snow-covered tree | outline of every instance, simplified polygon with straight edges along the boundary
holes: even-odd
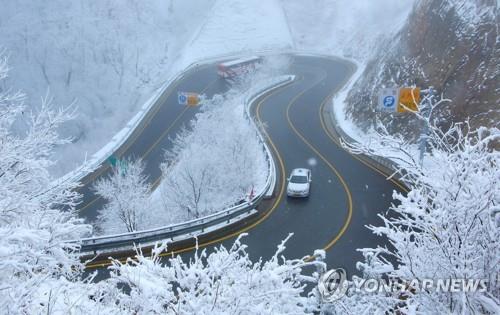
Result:
[[[150,194],[151,187],[148,181],[147,176],[143,175],[143,163],[139,160],[125,159],[112,168],[112,173],[109,177],[97,181],[94,187],[96,193],[106,199],[107,203],[99,213],[98,225],[100,230],[107,234],[127,231],[130,232],[148,228],[147,223],[151,213]]]
[[[337,313],[382,312],[399,310],[406,314],[498,314],[500,310],[500,285],[498,277],[500,273],[500,228],[495,218],[500,210],[500,154],[497,150],[500,138],[500,130],[482,128],[470,131],[468,123],[456,123],[445,129],[439,127],[432,115],[433,108],[446,100],[435,101],[426,98],[432,105],[425,116],[416,114],[428,128],[427,141],[428,153],[422,166],[414,149],[402,137],[391,135],[382,127],[377,136],[379,140],[366,145],[347,145],[353,152],[372,154],[392,158],[399,166],[403,179],[410,191],[406,194],[394,193],[394,197],[398,202],[392,206],[387,213],[379,215],[383,222],[382,226],[368,226],[374,233],[385,237],[388,241],[388,246],[361,249],[365,259],[357,265],[366,277],[374,278],[391,277],[404,281],[430,279],[465,279],[486,280],[489,288],[484,292],[440,292],[436,290],[410,290],[403,298],[400,293],[388,294],[353,294],[330,306]]]
[[[68,244],[66,240],[77,239],[90,234],[90,226],[82,224],[81,220],[76,217],[74,211],[79,196],[75,191],[77,184],[70,181],[54,181],[47,169],[54,163],[51,158],[54,147],[67,143],[69,139],[61,139],[57,133],[58,127],[72,117],[72,112],[67,110],[52,110],[50,98],[44,98],[37,112],[27,110],[23,94],[1,89],[0,94],[0,291],[1,311],[9,314],[18,313],[31,313],[30,307],[46,303],[49,298],[48,292],[40,292],[44,284],[62,279],[67,282],[75,282],[82,267],[74,253],[78,246],[74,244]],[[7,60],[0,56],[0,80],[5,79],[8,73]]]
[[[317,265],[317,262],[306,262],[300,259],[287,261],[281,254],[285,248],[284,241],[269,261],[252,262],[247,254],[245,245],[240,243],[241,235],[229,250],[221,246],[208,255],[205,250],[196,254],[188,263],[179,256],[169,259],[165,265],[160,264],[159,254],[164,250],[164,246],[159,246],[154,249],[152,257],[148,258],[140,254],[134,259],[130,259],[125,263],[113,261],[111,282],[125,285],[130,288],[130,294],[117,298],[117,306],[131,314],[303,314],[315,309],[315,298],[306,296],[304,279],[315,281],[315,277],[303,277],[301,273],[305,267]]]
[[[202,107],[202,111],[191,124],[190,129],[186,129],[175,138],[173,148],[166,153],[165,161],[162,165],[163,181],[160,190],[162,197],[163,205],[167,212],[166,218],[174,222],[200,217],[222,209],[243,200],[252,189],[256,190],[264,185],[267,174],[267,164],[262,144],[259,140],[257,132],[249,119],[245,114],[244,101],[244,92],[233,90],[222,96],[216,96],[211,100],[207,100]]]
[[[82,223],[75,214],[75,205],[78,201],[77,184],[69,180],[53,180],[46,169],[55,163],[51,160],[54,147],[67,143],[69,139],[61,139],[57,133],[58,126],[72,117],[71,112],[51,109],[50,99],[44,99],[37,112],[27,111],[22,94],[3,90],[0,93],[0,306],[0,314],[113,314],[163,313],[180,314],[205,313],[274,314],[304,313],[316,309],[315,298],[305,296],[305,281],[315,282],[316,278],[302,275],[303,269],[320,263],[300,260],[285,260],[281,255],[284,249],[284,243],[279,246],[275,255],[268,261],[252,262],[239,239],[229,251],[222,246],[209,255],[204,251],[188,263],[178,257],[170,259],[164,267],[160,264],[159,255],[163,247],[156,248],[151,259],[140,254],[126,263],[114,262],[110,279],[95,283],[92,276],[84,279],[82,275],[83,266],[77,257],[78,244],[67,241],[89,236],[91,227]],[[132,228],[141,228],[140,220],[143,216],[149,190],[140,162],[130,162],[116,169],[112,177],[99,183],[103,196],[121,196],[114,201],[117,206],[125,203],[137,212],[123,212],[127,217],[126,223]],[[256,141],[255,137],[238,142],[221,142],[229,145],[224,154],[233,154],[233,160],[243,148],[243,141]],[[7,75],[6,59],[0,59],[0,81]],[[248,166],[253,157],[250,151],[246,162],[237,167]],[[238,135],[247,136],[234,125]],[[238,173],[249,175],[245,180],[252,180],[251,173]],[[125,283],[131,290],[122,289]]]

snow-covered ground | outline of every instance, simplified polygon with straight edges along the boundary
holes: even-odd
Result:
[[[391,38],[403,27],[416,0],[351,1],[347,0],[332,1],[324,0],[316,1],[314,6],[304,6],[304,2],[299,0],[283,0],[282,2],[291,31],[296,48],[347,58],[357,65],[357,70],[346,85],[335,96],[332,103],[336,119],[343,131],[360,143],[369,143],[377,137],[374,132],[364,132],[347,117],[345,111],[346,105],[345,100],[350,90],[363,73],[369,60],[374,56],[376,51],[383,48],[379,44],[387,39]]]
[[[257,50],[267,50],[271,49],[277,51],[281,49],[292,48],[293,42],[282,7],[277,0],[262,1],[258,0],[236,0],[229,1],[217,0],[209,13],[209,17],[198,31],[190,40],[188,44],[189,48],[183,51],[183,58],[189,60],[195,60],[201,57],[210,57],[230,53],[238,53],[247,52],[251,54]]]
[[[91,156],[105,146],[121,130],[160,86],[178,71],[193,61],[219,55],[257,50],[297,48],[337,55],[350,56],[361,61],[366,61],[379,37],[398,30],[415,0],[384,0],[383,3],[319,0],[312,6],[297,0],[291,1],[223,0],[151,1],[146,3],[136,0],[127,1],[71,2],[59,0],[41,3],[0,0],[4,17],[0,23],[0,45],[9,53],[11,70],[8,84],[16,88],[22,86],[32,104],[49,91],[56,104],[63,106],[76,102],[78,118],[62,128],[63,135],[75,137],[73,144],[59,148],[56,155],[59,161],[52,171],[58,177],[79,165],[86,156]],[[352,16],[351,12],[357,12],[358,18]]]
[[[365,61],[371,57],[381,39],[389,37],[399,30],[403,25],[416,0],[388,0],[366,1],[338,0],[334,1],[328,0],[319,0],[312,2],[300,0],[281,0],[293,38],[295,46],[300,49],[347,57],[361,61]]]
[[[390,160],[396,163],[399,163],[400,159],[405,157],[400,151],[396,150],[384,149],[380,142],[380,136],[375,130],[371,129],[364,131],[348,118],[346,112],[346,108],[347,104],[346,99],[349,92],[358,79],[361,77],[365,69],[365,64],[354,60],[350,60],[357,65],[356,71],[345,86],[333,97],[331,105],[333,107],[333,111],[335,122],[340,128],[344,132],[358,144],[369,147],[373,149],[377,149],[378,153],[384,153],[386,157],[391,156]],[[416,161],[419,157],[419,148],[418,144],[407,144],[407,150]],[[342,139],[345,141],[349,142],[349,139]]]
[[[413,0],[398,1],[384,0],[384,5],[342,1],[332,2],[321,0],[314,6],[306,6],[302,1],[259,1],[255,0],[159,2],[141,3],[135,0],[124,3],[113,1],[94,3],[69,3],[58,0],[42,6],[22,2],[18,5],[5,1],[5,11],[13,14],[0,24],[2,45],[10,52],[11,75],[9,84],[15,86],[29,80],[27,95],[32,100],[45,93],[48,87],[57,104],[66,105],[76,100],[78,117],[75,122],[64,127],[63,134],[76,137],[73,144],[59,149],[57,153],[59,163],[54,169],[54,175],[62,175],[77,166],[86,155],[105,156],[128,134],[124,126],[132,126],[151,97],[164,82],[194,61],[232,53],[250,53],[256,50],[285,50],[296,48],[335,55],[350,56],[359,62],[358,72],[351,82],[358,77],[380,37],[389,36],[398,31],[411,8]],[[359,130],[344,117],[342,104],[349,89],[344,89],[336,99],[336,111],[344,129],[356,139],[363,137]],[[357,12],[360,19],[353,18],[351,12]],[[19,30],[22,21],[31,21]],[[227,200],[235,200],[236,196],[225,196]],[[227,202],[218,202],[218,207]]]
[[[8,83],[15,88],[23,87],[30,102],[36,105],[38,98],[49,91],[57,105],[65,106],[74,102],[77,109],[78,118],[62,128],[63,135],[74,137],[74,144],[59,148],[56,155],[59,161],[52,173],[57,176],[64,174],[80,164],[86,155],[91,156],[113,138],[127,123],[155,91],[171,76],[190,63],[197,60],[218,55],[253,50],[289,48],[292,42],[281,5],[277,1],[209,0],[165,1],[102,1],[96,2],[55,0],[48,2],[13,1],[0,0],[4,17],[0,23],[0,44],[10,55],[9,63],[12,69]]]
[[[12,69],[8,84],[14,88],[23,87],[31,104],[37,104],[39,99],[49,91],[57,105],[66,106],[75,101],[78,118],[62,127],[63,135],[75,137],[74,144],[59,148],[57,155],[59,163],[53,170],[55,175],[62,175],[83,161],[86,152],[90,155],[108,142],[113,136],[168,77],[170,71],[185,43],[185,38],[189,38],[206,18],[214,1],[137,1],[68,1],[58,0],[43,2],[1,0],[2,18],[0,25],[0,44],[10,56],[9,63]]]
[[[268,175],[268,169],[264,151],[253,126],[249,120],[244,114],[244,96],[238,91],[233,91],[223,98],[217,97],[204,106],[208,107],[198,116],[193,124],[193,130],[179,138],[176,142],[176,147],[167,160],[167,165],[162,166],[164,177],[160,185],[153,195],[153,209],[162,209],[162,215],[152,221],[158,226],[181,222],[218,212],[246,198],[252,189],[256,191],[262,191]]]

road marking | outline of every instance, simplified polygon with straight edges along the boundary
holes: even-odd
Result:
[[[353,212],[352,197],[351,193],[345,181],[336,168],[311,144],[300,134],[291,122],[289,115],[289,110],[294,102],[304,93],[316,85],[314,84],[297,95],[291,100],[287,107],[286,111],[288,123],[292,129],[310,148],[315,153],[329,166],[339,179],[345,191],[348,198],[348,214],[343,226],[339,232],[324,248],[325,251],[332,247],[343,235],[350,224]],[[228,235],[198,245],[199,249],[229,239],[249,230],[261,223],[270,216],[281,202],[283,196],[285,185],[285,170],[284,163],[275,145],[266,130],[263,130],[266,138],[267,138],[272,150],[278,160],[281,172],[281,183],[279,195],[269,211],[261,218],[252,224]],[[327,136],[340,148],[344,150],[365,165],[382,175],[386,177],[388,176],[385,172],[369,164],[361,159],[357,156],[347,151],[338,143],[327,129],[325,124],[323,115],[321,113],[327,101],[338,89],[336,89],[325,98],[321,104],[320,109],[320,121],[322,129],[326,132]],[[262,123],[260,112],[261,105],[271,96],[284,88],[282,87],[265,96],[258,104],[256,110],[257,121]],[[197,246],[191,246],[186,248],[160,254],[161,257],[172,255],[172,256],[193,250]],[[100,263],[85,266],[88,269],[110,266],[110,262]],[[406,191],[408,190],[394,179],[390,179],[394,184]],[[129,258],[118,259],[124,262]],[[345,83],[340,85],[341,88]]]
[[[291,128],[302,141],[317,155],[324,161],[335,174],[341,183],[344,189],[345,193],[347,197],[348,205],[348,213],[343,225],[337,235],[322,249],[327,250],[331,247],[340,239],[347,229],[350,224],[352,218],[353,208],[352,195],[347,184],[343,178],[338,170],[306,139],[295,127],[291,121],[289,114],[289,111],[292,105],[292,103],[287,106],[286,112],[286,116],[288,123]]]
[[[291,106],[295,101],[299,97],[311,88],[315,86],[316,84],[300,93],[291,100],[287,107],[286,112],[288,123],[292,129],[310,149],[314,152],[329,166],[339,179],[345,191],[348,198],[348,214],[343,226],[339,232],[323,249],[328,250],[340,239],[347,229],[352,218],[353,209],[352,202],[352,195],[345,181],[335,167],[311,144],[300,134],[291,122],[289,115],[289,110]],[[270,216],[281,202],[283,196],[285,185],[285,170],[284,163],[274,143],[271,139],[267,131],[263,131],[279,163],[281,174],[281,183],[279,195],[269,211],[261,218],[252,224],[228,235],[216,239],[205,243],[199,244],[197,248],[202,248],[229,239],[249,230],[261,223]],[[359,157],[344,149],[334,138],[326,127],[322,113],[325,105],[332,95],[337,92],[340,87],[344,86],[347,80],[325,98],[321,104],[319,113],[321,126],[329,138],[340,148],[371,169],[387,178],[389,175],[375,166],[367,163]],[[264,97],[257,106],[256,111],[257,121],[262,123],[260,112],[261,105],[272,95],[283,89],[285,86],[275,90]],[[185,248],[160,254],[161,257],[179,254],[195,249],[196,245]],[[110,262],[86,265],[86,269],[92,269],[111,265]],[[408,191],[405,187],[400,184],[397,180],[391,179],[392,182],[404,191]],[[125,262],[127,258],[123,258],[118,261]],[[309,256],[306,260],[310,260],[313,256]]]
[[[386,179],[392,175],[388,174],[384,171],[376,166],[369,163],[365,161],[358,155],[352,153],[347,150],[340,144],[326,127],[325,119],[323,115],[324,109],[327,102],[336,92],[346,84],[350,76],[348,76],[344,81],[325,98],[321,104],[319,111],[320,123],[322,128],[326,134],[331,140],[333,143],[366,166],[385,177]],[[407,188],[397,180],[393,178],[389,180],[395,185],[404,191],[409,192]]]
[[[149,154],[158,144],[174,126],[177,122],[184,114],[190,107],[186,106],[171,124],[160,136],[148,149],[141,157],[141,159],[143,159],[149,155]]]
[[[142,156],[141,159],[144,159],[153,149],[166,135],[174,126],[177,122],[184,114],[190,107],[186,106],[169,126],[162,134]],[[78,209],[79,212],[83,211],[100,199],[101,199],[101,196],[96,196],[93,200],[88,203],[83,207]],[[216,82],[218,81],[218,78],[209,83],[202,91],[201,93],[203,93]],[[93,178],[93,180],[103,172],[109,167],[106,162],[106,167],[98,174]],[[142,132],[151,120],[149,121],[140,132],[142,135]],[[154,184],[161,179],[161,175],[153,184]],[[154,115],[160,110],[157,108]],[[126,150],[130,147],[133,143],[131,143]],[[132,141],[134,141],[140,136],[138,136]],[[90,181],[85,184],[86,186]],[[163,106],[159,106],[160,109]]]
[[[329,130],[326,127],[322,113],[323,108],[329,98],[328,96],[323,103],[320,109],[319,113],[320,119],[320,123],[322,128],[326,134],[334,144],[343,150],[366,166],[378,173],[387,179],[391,176],[391,175],[380,169],[378,167],[367,162],[357,155],[350,152],[344,148],[342,146],[333,136]],[[397,180],[393,178],[388,179],[395,185],[407,193],[409,190]]]
[[[275,202],[265,215],[255,222],[250,225],[232,233],[208,242],[198,244],[198,248],[202,248],[229,239],[249,230],[261,223],[271,215],[280,203],[284,193],[286,179],[285,176],[285,168],[283,160],[273,141],[271,139],[268,133],[265,129],[262,129],[264,135],[267,139],[276,158],[278,159],[281,176],[280,175],[281,181],[280,190]],[[259,124],[263,122],[260,113],[261,105],[271,96],[282,90],[290,85],[286,85],[276,89],[268,94],[257,104],[256,111],[257,120]],[[168,251],[159,255],[161,257],[172,256],[196,249],[196,245],[173,251]],[[98,263],[84,266],[87,269],[91,269],[103,267],[111,265],[111,262],[107,262],[103,263]],[[291,101],[293,101],[308,90],[307,88]],[[126,258],[118,259],[120,262],[124,263],[129,257]],[[301,81],[298,80],[294,82]]]
[[[149,124],[158,111],[163,107],[159,106],[154,109],[150,117],[148,118],[146,123],[138,129],[137,135],[136,135],[131,139],[129,139],[128,143],[132,142],[133,143],[142,133]],[[84,182],[81,182],[82,187],[81,185],[77,190],[83,187],[93,180],[109,168],[109,165],[106,163],[104,163],[104,168],[100,170],[95,174],[92,173],[87,176],[90,176],[88,180]],[[164,103],[181,83],[185,81],[187,78],[186,79],[177,81],[174,85],[171,91],[165,95],[164,94],[160,95],[158,102]],[[123,151],[125,151],[132,145],[126,143],[125,142]]]
[[[142,159],[149,155],[149,154],[167,134],[171,129],[189,108],[193,108],[190,106],[186,106],[185,108],[177,117],[171,124],[162,134],[151,146],[143,155],[141,158]],[[199,94],[202,94],[207,90],[215,83],[220,79],[216,77],[216,79],[209,83]]]

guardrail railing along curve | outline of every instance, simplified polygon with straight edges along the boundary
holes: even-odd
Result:
[[[105,251],[122,250],[126,248],[132,249],[135,245],[146,246],[151,245],[156,241],[169,239],[173,242],[175,237],[183,236],[198,235],[204,233],[206,230],[220,225],[220,228],[227,224],[234,223],[238,219],[243,219],[252,213],[256,212],[255,207],[259,204],[262,199],[271,195],[274,189],[276,172],[274,159],[257,125],[250,115],[249,109],[251,104],[258,98],[269,91],[290,83],[294,80],[294,76],[290,75],[280,77],[253,91],[251,90],[250,94],[245,100],[245,113],[256,129],[260,141],[263,146],[265,152],[268,165],[268,172],[266,182],[263,188],[254,195],[253,199],[213,214],[203,217],[180,223],[152,229],[140,231],[86,238],[79,240],[74,240],[69,242],[80,244],[80,253],[85,253]]]
[[[276,179],[276,173],[275,164],[271,153],[258,126],[250,116],[249,109],[251,104],[259,97],[271,90],[294,81],[294,76],[288,76],[287,78],[253,92],[245,101],[245,113],[256,129],[260,140],[264,148],[268,165],[268,174],[264,189],[258,192],[252,200],[244,203],[207,216],[189,221],[162,227],[141,231],[111,235],[100,236],[71,241],[80,244],[80,250],[81,254],[102,251],[110,252],[114,250],[131,249],[135,245],[152,245],[155,241],[171,239],[181,236],[191,237],[199,234],[211,228],[230,223],[234,219],[243,219],[245,214],[251,214],[263,198],[272,194]],[[175,84],[189,73],[198,68],[220,60],[258,54],[264,56],[279,54],[287,54],[313,56],[331,59],[341,59],[336,57],[311,51],[300,51],[295,49],[283,50],[270,49],[258,51],[242,51],[238,53],[222,54],[193,62],[182,70],[178,71],[158,89],[157,93],[148,100],[137,115],[127,124],[127,131],[124,137],[116,141],[115,146],[109,147],[109,152],[102,154],[98,158],[94,157],[91,164],[71,172],[53,182],[54,187],[59,183],[68,180],[80,180],[103,164],[108,156],[117,152],[123,147],[127,140],[138,128],[145,119],[158,104],[161,97],[171,89],[175,88]],[[330,113],[334,128],[339,135],[349,141],[355,141],[339,126],[332,109]],[[371,157],[374,161],[391,169],[395,169],[395,165],[386,159],[377,157]]]

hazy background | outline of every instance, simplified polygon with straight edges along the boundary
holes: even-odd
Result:
[[[35,107],[48,90],[56,105],[65,106],[74,102],[79,118],[62,128],[63,135],[74,137],[74,144],[57,150],[58,167],[53,170],[54,175],[62,175],[81,163],[86,153],[90,156],[109,141],[126,123],[159,86],[171,75],[174,69],[194,60],[223,53],[267,49],[297,48],[347,56],[363,61],[367,59],[381,36],[389,36],[401,28],[413,4],[412,0],[357,1],[331,0],[302,1],[298,0],[247,1],[243,0],[224,1],[218,0],[148,1],[133,0],[75,1],[54,0],[41,2],[0,0],[3,15],[0,24],[0,44],[9,56],[11,71],[7,86],[26,91],[28,103]]]
[[[76,145],[59,148],[57,158],[61,161],[54,172],[58,176],[70,170],[83,160],[86,151],[90,156],[112,138],[113,134],[120,130],[157,87],[168,77],[169,70],[184,47],[185,42],[206,18],[207,13],[214,2],[209,0],[156,1],[125,0],[81,1],[52,0],[48,1],[19,1],[1,0],[2,16],[0,23],[0,44],[9,56],[11,71],[7,86],[26,91],[29,105],[37,106],[41,97],[49,91],[57,106],[66,106],[75,101],[79,118],[64,127],[63,134],[74,137]]]

